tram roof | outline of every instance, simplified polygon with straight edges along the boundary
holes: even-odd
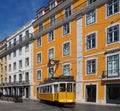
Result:
[[[75,82],[74,77],[72,76],[60,76],[58,77],[54,77],[46,79],[42,82],[40,82],[40,85],[42,85],[56,82]]]

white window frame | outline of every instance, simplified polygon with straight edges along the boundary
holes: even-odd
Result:
[[[86,14],[86,26],[88,26],[92,24],[96,23],[97,19],[97,9],[93,10],[92,10]],[[94,16],[94,20],[93,18]],[[88,21],[89,19],[89,23]]]
[[[95,57],[87,59],[85,61],[85,70],[86,68],[85,73],[86,76],[97,75],[98,69],[98,59]],[[91,61],[89,60],[95,60],[96,62],[96,64],[95,73],[90,72],[92,73],[88,73],[87,65],[87,61]]]
[[[30,61],[29,61],[30,60],[29,57],[27,57],[25,58],[25,67],[28,67],[30,65]],[[26,61],[28,59],[28,61]],[[28,62],[28,63],[27,63]]]
[[[118,8],[119,11],[118,12],[114,12],[114,8],[115,8],[113,4],[112,5],[112,13],[110,15],[108,12],[108,5],[109,1],[106,5],[106,16],[109,17],[116,14],[120,12],[120,0],[118,0],[119,3],[118,4],[119,8],[118,6],[119,10]],[[111,1],[110,0],[110,2],[111,2]]]
[[[62,33],[63,33],[63,36],[70,34],[71,28],[70,28],[71,27],[70,22],[63,24],[63,26],[62,26]],[[70,26],[68,27],[68,26]],[[68,28],[69,28],[69,29]],[[69,31],[68,31],[69,30]]]
[[[48,35],[48,41],[49,43],[53,41],[54,41],[55,36],[54,31],[55,30],[53,30],[49,32]]]
[[[55,68],[56,67],[52,66],[48,68],[48,78],[51,78],[52,76],[52,74],[50,77],[50,74],[49,69],[53,69],[53,71],[55,71]],[[56,74],[54,72],[53,72],[53,74]],[[54,75],[53,75],[54,78],[55,75]]]
[[[40,47],[42,44],[42,37],[38,37],[36,40],[36,47]],[[40,43],[38,45],[38,39]]]
[[[70,63],[66,63],[62,65],[62,74],[65,76],[70,76],[71,74],[71,64]],[[69,65],[69,75],[65,75],[64,71],[64,67],[67,65]]]
[[[111,27],[111,25],[106,28],[106,45],[108,45],[115,44],[120,42],[120,23],[117,23],[113,24]],[[118,34],[119,39],[118,37],[119,40],[115,42],[108,43],[108,29],[116,26],[118,25],[118,30],[119,36]],[[112,34],[113,36],[113,33]],[[112,38],[113,38],[113,37],[112,36]]]
[[[48,49],[48,60],[51,59],[54,59],[55,57],[55,49],[56,48],[52,47]],[[50,55],[50,50],[53,50],[53,55],[52,53],[53,57],[51,58],[50,59],[49,53]]]
[[[70,4],[69,6],[67,6],[64,10],[64,17],[66,18],[72,15],[72,8]]]
[[[119,70],[120,68],[120,55],[118,51],[117,53],[113,53],[109,54],[106,55],[106,60],[105,58],[106,62],[106,72],[108,69],[108,60],[107,62],[108,58],[108,57],[116,55],[118,55],[118,60],[119,58],[118,65]],[[111,77],[116,77],[114,76],[108,76]],[[107,75],[107,72],[106,73]],[[117,77],[118,77],[118,76],[117,75]]]
[[[36,72],[36,80],[39,80],[37,81],[42,80],[42,70],[40,69],[39,68]],[[40,70],[40,78],[38,78],[38,73]]]
[[[41,64],[42,62],[42,53],[40,52],[39,51],[36,55],[36,62],[37,64]],[[38,63],[38,56],[40,53],[40,61]]]
[[[86,51],[90,50],[97,49],[97,32],[92,32],[86,35]],[[87,44],[88,36],[94,35],[92,34],[95,34],[95,47],[88,48],[88,42]],[[91,46],[92,46],[92,45],[91,44]]]
[[[68,42],[64,42],[62,46],[62,52],[63,54],[62,53],[63,57],[64,57],[72,55],[71,54],[71,41],[68,41]],[[69,43],[70,48],[69,49],[69,54],[64,54],[64,45],[66,44]]]
[[[54,15],[53,14],[50,18],[50,26],[54,26],[56,22],[56,16]]]

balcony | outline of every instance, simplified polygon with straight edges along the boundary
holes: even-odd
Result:
[[[20,40],[19,42],[19,40],[7,47],[5,48],[7,49],[3,50],[0,54],[0,57],[4,56],[20,48],[21,47],[22,47],[27,44],[31,42],[34,38],[33,37],[33,33],[29,33],[28,35],[23,37],[21,42]]]
[[[4,83],[0,84],[0,87],[11,87],[22,86],[26,86],[30,85],[30,81],[28,80],[24,81],[17,81],[6,83]]]
[[[112,69],[114,70],[109,70],[103,71],[102,75],[101,76],[101,80],[120,80],[120,69]]]
[[[91,10],[95,9],[100,6],[108,2],[110,0],[96,0],[96,1],[92,3],[89,5],[87,5],[87,1],[84,2],[80,4],[71,10],[71,15],[69,17],[65,17],[65,14],[60,14],[60,16],[58,16],[55,20],[55,22],[56,20],[55,25],[51,26],[50,23],[47,24],[43,26],[44,28],[45,29],[41,32],[40,33],[38,29],[35,33],[35,38],[36,38],[43,35],[56,28],[59,27],[64,24],[74,19],[76,19],[85,14]],[[53,15],[58,12],[58,11],[62,9],[69,4],[70,4],[75,1],[72,0],[67,0],[60,5],[55,8],[49,13],[48,13],[36,20],[33,24],[33,26],[37,26],[39,24],[43,23],[43,21],[46,21],[44,20],[49,19],[49,17]]]

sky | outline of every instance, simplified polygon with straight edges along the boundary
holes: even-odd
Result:
[[[1,41],[9,35],[13,33],[30,21],[30,20],[35,19],[36,11],[43,6],[47,6],[49,0],[0,0],[0,41]]]

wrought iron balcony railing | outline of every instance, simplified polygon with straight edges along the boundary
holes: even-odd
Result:
[[[6,83],[4,83],[0,84],[1,87],[5,87],[14,86],[21,86],[30,85],[30,81],[28,80],[24,80],[26,81],[17,81]]]
[[[112,69],[104,71],[103,72],[101,77],[104,79],[105,78],[119,78],[120,76],[120,69],[114,69],[110,70]]]

